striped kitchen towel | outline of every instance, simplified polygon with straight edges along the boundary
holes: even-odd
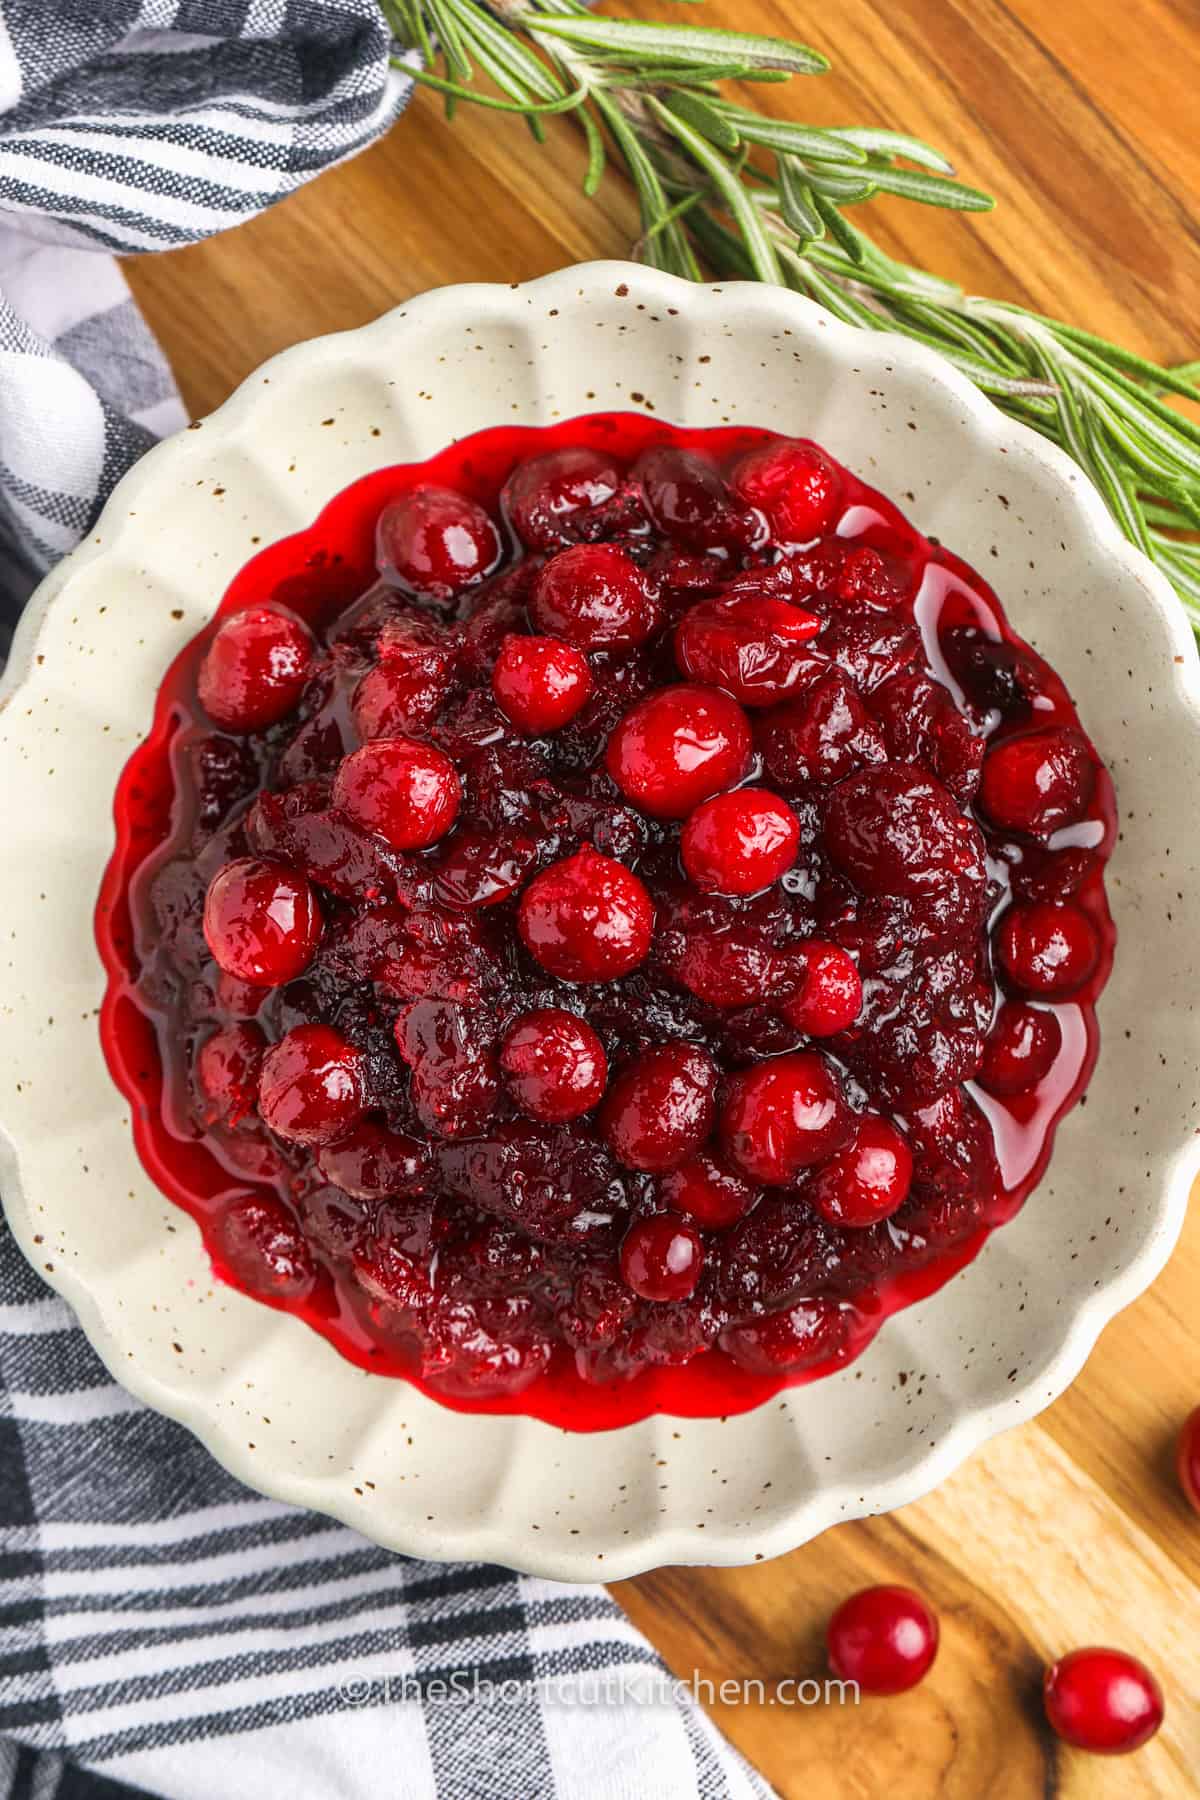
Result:
[[[479,1565],[430,1565],[390,1556],[334,1522],[264,1500],[239,1487],[182,1428],[141,1407],[111,1381],[63,1304],[25,1263],[0,1219],[0,1800],[227,1800],[250,1791],[269,1800],[640,1800],[644,1797],[762,1800],[769,1792],[669,1677],[659,1659],[601,1588],[570,1588]],[[167,248],[239,222],[385,129],[406,98],[374,0],[0,0],[0,621],[13,622],[34,581],[85,531],[122,470],[183,414],[168,370],[106,251]]]

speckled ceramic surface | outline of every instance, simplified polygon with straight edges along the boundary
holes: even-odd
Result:
[[[1032,434],[1006,420],[938,358],[898,338],[858,334],[792,294],[741,284],[704,289],[625,264],[588,264],[522,287],[451,287],[416,299],[365,329],[301,346],[271,361],[214,416],[153,451],[119,487],[92,538],[53,574],[29,609],[8,672],[0,745],[7,839],[0,871],[0,1173],[10,1224],[32,1261],[75,1307],[100,1356],[135,1394],[190,1426],[239,1477],[273,1495],[335,1514],[388,1545],[420,1556],[485,1558],[561,1579],[618,1577],[664,1562],[742,1562],[780,1553],[843,1518],[890,1508],[927,1491],[991,1433],[1035,1414],[1074,1378],[1101,1327],[1154,1277],[1175,1241],[1200,1157],[1200,1012],[1193,1007],[1200,955],[1200,886],[1193,797],[1200,788],[1200,680],[1192,639],[1166,586],[1122,540],[1078,470]],[[988,576],[1015,626],[1061,671],[1116,782],[1123,829],[1108,880],[1120,940],[1114,973],[1100,1005],[1102,1056],[1086,1102],[1062,1126],[1049,1175],[1019,1216],[937,1297],[893,1319],[857,1365],[729,1421],[654,1419],[613,1432],[574,1436],[521,1418],[463,1415],[345,1362],[305,1325],[213,1282],[195,1225],[158,1193],[136,1159],[126,1110],[104,1068],[95,1021],[104,981],[91,930],[94,898],[112,843],[111,794],[123,762],[148,727],[160,677],[255,547],[307,524],[333,494],[374,466],[428,456],[451,438],[505,421],[540,423],[590,410],[634,406],[687,425],[744,422],[814,436]]]

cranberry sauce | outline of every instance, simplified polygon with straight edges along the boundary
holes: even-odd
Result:
[[[117,845],[100,897],[96,931],[109,975],[102,1038],[148,1172],[199,1223],[218,1276],[271,1305],[298,1313],[353,1361],[465,1409],[527,1413],[571,1429],[609,1428],[649,1414],[727,1415],[848,1363],[894,1311],[940,1287],[1018,1207],[1045,1169],[1055,1125],[1086,1085],[1097,1050],[1094,1006],[1114,949],[1101,875],[1116,832],[1111,785],[1056,674],[1012,633],[981,578],[812,444],[742,429],[680,431],[638,415],[481,432],[422,465],[379,470],[335,498],[310,529],[257,553],[165,677],[150,737],[127,764],[116,798]]]

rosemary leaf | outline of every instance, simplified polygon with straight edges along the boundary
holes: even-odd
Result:
[[[717,29],[678,25],[665,25],[593,17],[569,18],[525,15],[524,25],[538,35],[548,33],[599,50],[649,51],[691,62],[735,59],[749,65],[770,67],[796,73],[824,73],[830,66],[824,57],[807,47],[783,40]]]
[[[741,141],[735,125],[723,114],[697,94],[686,92],[674,92],[666,98],[665,104],[672,112],[720,149],[732,152],[739,150]]]
[[[991,211],[995,206],[994,198],[963,184],[923,172],[891,167],[876,167],[873,163],[869,169],[870,178],[876,190],[926,204],[964,211]]]
[[[814,206],[828,233],[844,250],[852,263],[859,264],[863,259],[863,252],[859,236],[850,227],[836,206],[822,192],[814,191],[812,197]]]
[[[803,179],[803,172],[789,157],[781,156],[777,164],[779,183],[779,207],[785,221],[797,235],[803,246],[824,237],[825,224],[815,202],[816,198]]]
[[[740,136],[752,143],[779,152],[850,166],[864,165],[867,161],[866,151],[822,130],[762,117],[741,107],[725,103],[721,109],[736,123]]]
[[[441,92],[483,107],[504,112],[525,115],[549,115],[567,112],[576,108],[588,97],[587,87],[581,87],[557,100],[539,103],[531,101],[506,101],[437,77],[428,71],[415,69],[394,59],[398,66],[404,67],[407,73],[420,83]]]
[[[653,96],[648,96],[647,104],[657,118],[682,144],[692,157],[709,176],[714,187],[738,225],[746,244],[747,253],[757,280],[782,285],[782,277],[770,238],[744,188],[720,154],[708,141]]]
[[[919,139],[902,133],[882,129],[850,127],[846,128],[830,128],[827,135],[838,138],[859,149],[889,158],[900,156],[940,174],[950,175],[954,173],[953,166],[945,156]]]
[[[588,161],[582,185],[584,196],[591,198],[596,194],[604,174],[607,157],[603,135],[588,108],[584,106],[579,109],[578,116],[585,130],[588,147]]]
[[[1200,637],[1200,542],[1183,534],[1200,532],[1200,420],[1165,403],[1167,395],[1200,402],[1200,360],[1162,366],[1082,328],[1015,305],[963,294],[954,283],[888,256],[844,211],[883,193],[911,202],[977,212],[991,208],[989,196],[955,181],[950,161],[920,138],[874,126],[825,127],[769,116],[724,95],[722,82],[785,81],[828,67],[819,53],[783,39],[692,26],[595,17],[584,0],[378,0],[390,28],[418,65],[402,64],[413,79],[441,93],[449,118],[460,101],[522,116],[540,142],[550,114],[575,111],[588,140],[584,192],[595,194],[610,160],[627,173],[637,196],[642,229],[635,252],[652,266],[696,282],[712,276],[783,282],[851,325],[873,331],[896,331],[939,352],[1007,412],[1065,451],[1087,473],[1122,530],[1170,578]],[[477,77],[490,81],[502,97],[480,90]]]

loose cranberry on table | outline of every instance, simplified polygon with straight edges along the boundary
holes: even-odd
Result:
[[[1186,1420],[1178,1437],[1176,1451],[1176,1469],[1179,1481],[1185,1495],[1192,1507],[1200,1514],[1200,1407],[1196,1407]]]
[[[879,1696],[896,1695],[913,1687],[924,1678],[936,1658],[940,1634],[936,1616],[919,1593],[899,1585],[880,1585],[859,1591],[840,1604],[827,1625],[826,1643],[830,1669],[838,1679],[855,1682],[864,1694]]]
[[[717,1070],[708,1053],[689,1045],[670,1044],[648,1049],[622,1070],[610,1086],[599,1119],[599,1130],[619,1162],[628,1168],[651,1172],[664,1171],[679,1165],[705,1141],[713,1123]]]
[[[539,631],[561,638],[582,650],[626,648],[644,643],[653,633],[661,620],[657,596],[647,576],[623,549],[610,544],[580,545],[563,549],[543,566],[536,576],[529,605],[530,618]]]
[[[840,511],[843,483],[836,465],[814,444],[800,440],[776,440],[751,451],[734,466],[729,482],[740,499],[764,513],[773,537],[780,543],[806,543],[832,528]]]
[[[576,1118],[594,1107],[603,1095],[607,1079],[607,1059],[601,1041],[590,1025],[576,1014],[559,1008],[543,1008],[526,1013],[509,1028],[500,1049],[500,1066],[513,1099],[527,1116],[556,1124]]]
[[[215,723],[240,734],[260,731],[280,721],[295,708],[308,680],[314,656],[314,640],[306,625],[291,613],[274,606],[251,608],[227,618],[217,630],[200,666],[197,685],[202,706]]]
[[[1084,818],[1095,784],[1095,767],[1085,739],[1074,730],[1046,729],[1008,737],[991,749],[984,759],[980,795],[982,808],[995,825],[1042,837]]]
[[[908,1141],[893,1123],[871,1113],[859,1117],[849,1143],[817,1171],[810,1191],[813,1205],[830,1224],[861,1229],[878,1223],[895,1212],[909,1194],[913,1170],[913,1155]]]
[[[1048,1075],[1062,1047],[1062,1027],[1053,1012],[1018,1001],[1005,1001],[998,1010],[985,1043],[982,1063],[977,1078],[981,1086],[993,1095],[1007,1097],[1032,1090]]]
[[[850,1131],[850,1115],[836,1069],[824,1056],[804,1050],[770,1059],[733,1078],[719,1124],[725,1150],[741,1172],[767,1186],[788,1185],[801,1170],[824,1161],[843,1145]]]
[[[795,862],[801,830],[795,814],[787,804],[765,789],[743,788],[704,801],[688,818],[681,836],[681,858],[689,878],[704,891],[744,895],[753,894],[771,885]]]
[[[445,835],[457,817],[461,801],[461,782],[453,763],[439,748],[413,738],[384,738],[367,743],[341,761],[333,784],[332,801],[357,827],[382,837],[397,850],[424,849]]]
[[[555,638],[511,635],[505,638],[492,672],[493,694],[504,715],[521,731],[535,736],[558,729],[574,718],[593,692],[593,678],[585,657],[574,646]]]
[[[365,1109],[362,1053],[333,1028],[319,1023],[296,1026],[266,1053],[259,1076],[258,1107],[264,1122],[281,1137],[300,1144],[322,1145],[341,1137],[357,1124]]]
[[[1099,960],[1100,942],[1095,928],[1085,913],[1070,903],[1059,905],[1042,901],[1014,903],[1003,915],[995,931],[995,950],[1002,973],[1016,988],[1037,997],[1056,998],[1072,994],[1092,976]]]
[[[638,967],[649,953],[654,920],[654,905],[644,883],[623,864],[587,848],[539,873],[522,893],[517,912],[517,929],[528,951],[549,973],[569,982],[588,983],[614,980]]]
[[[1118,1650],[1102,1647],[1085,1647],[1070,1652],[1046,1669],[1042,1686],[1046,1716],[1056,1735],[1076,1748],[1098,1754],[1124,1754],[1136,1750],[1156,1734],[1164,1718],[1162,1690],[1153,1674],[1137,1658]]]
[[[386,508],[380,516],[377,537],[380,569],[419,593],[441,602],[478,583],[500,561],[501,547],[498,531],[486,512],[466,496],[444,487],[426,486],[416,488]]]
[[[661,689],[639,702],[620,720],[609,740],[605,758],[607,770],[624,795],[643,811],[659,819],[683,819],[705,799],[735,785],[747,771],[752,749],[750,728],[743,710],[729,695],[716,688],[679,683]]]
[[[258,987],[274,986],[294,979],[308,966],[320,940],[324,924],[315,891],[308,881],[288,866],[263,859],[240,858],[223,866],[209,886],[204,905],[203,933],[215,961],[225,974]]]
[[[665,1212],[634,1221],[622,1242],[620,1254],[621,1273],[626,1285],[641,1298],[653,1302],[667,1302],[685,1299],[695,1290],[703,1266],[704,1256],[702,1241],[694,1225],[681,1215]]]
[[[780,1003],[780,1010],[788,1022],[812,1037],[832,1036],[849,1028],[857,1020],[862,1006],[863,988],[858,968],[849,954],[840,946],[818,940],[809,940],[800,947],[799,953],[802,975],[798,990]]]

